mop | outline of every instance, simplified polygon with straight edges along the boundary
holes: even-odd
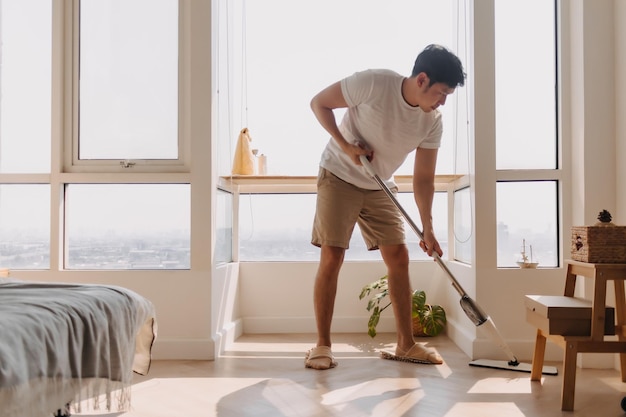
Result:
[[[435,261],[443,270],[450,279],[454,288],[461,295],[460,304],[462,309],[466,315],[477,327],[481,326],[486,329],[489,334],[498,347],[505,353],[509,360],[508,361],[502,361],[483,359],[472,360],[469,365],[474,366],[508,370],[531,373],[532,365],[525,363],[520,363],[500,334],[493,321],[464,290],[452,273],[437,253],[433,251],[433,257]],[[400,204],[393,193],[381,178],[377,175],[368,159],[365,155],[361,155],[360,160],[366,171],[378,184],[399,210],[409,225],[417,235],[420,240],[423,240],[423,234]],[[542,374],[553,375],[557,375],[557,367],[544,366],[542,370]]]

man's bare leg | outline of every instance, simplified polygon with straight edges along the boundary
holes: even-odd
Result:
[[[416,344],[413,336],[412,319],[412,291],[409,278],[408,265],[409,259],[407,245],[394,245],[379,248],[388,269],[388,278],[389,294],[394,312],[397,332],[397,347],[394,355],[383,352],[383,357],[391,359],[404,360],[411,362],[441,364],[443,361],[437,353],[424,347],[420,344]]]
[[[406,245],[394,245],[380,247],[381,254],[384,260],[388,270],[388,278],[389,294],[395,317],[398,347],[403,351],[409,350],[415,343],[412,330],[412,290],[410,284],[408,268],[409,259],[408,250]]]
[[[327,246],[322,246],[321,251],[320,260],[314,286],[314,308],[317,327],[317,342],[316,347],[307,353],[306,366],[317,369],[327,369],[336,366],[336,362],[332,356],[330,349],[332,344],[331,339],[331,326],[333,315],[337,288],[338,276],[344,259],[345,249],[337,247]]]
[[[342,248],[327,246],[322,246],[321,251],[320,260],[314,286],[314,307],[318,333],[317,346],[331,346],[331,337],[330,332],[336,294],[338,278],[339,273],[344,257],[345,250]]]

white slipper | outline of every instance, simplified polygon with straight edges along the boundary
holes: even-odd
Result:
[[[305,362],[305,367],[320,370],[324,370],[336,367],[338,363],[334,358],[331,351],[330,347],[324,346],[318,346],[311,349],[306,353]]]

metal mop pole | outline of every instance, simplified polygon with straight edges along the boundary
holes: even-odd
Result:
[[[514,366],[519,363],[517,359],[500,334],[492,320],[465,291],[441,258],[438,253],[433,252],[433,257],[435,261],[444,271],[451,281],[453,286],[461,296],[460,305],[467,316],[477,327],[487,323],[487,329],[492,337],[500,348],[504,351],[509,359],[509,365]],[[417,235],[419,239],[423,241],[423,234],[405,210],[400,204],[393,193],[381,178],[377,175],[368,159],[365,155],[360,155],[361,162],[368,174],[377,182],[380,187],[387,195],[398,209],[409,225]]]

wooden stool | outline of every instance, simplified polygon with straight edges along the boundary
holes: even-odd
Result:
[[[624,288],[624,280],[626,280],[626,264],[593,264],[575,261],[567,260],[567,271],[564,294],[573,300],[561,299],[565,303],[574,303],[581,301],[587,306],[580,304],[569,308],[590,308],[589,326],[585,330],[586,334],[581,335],[580,330],[574,334],[549,334],[557,332],[556,328],[546,327],[546,322],[538,323],[536,317],[528,315],[527,320],[538,327],[532,363],[531,381],[540,381],[542,373],[546,343],[548,339],[560,346],[564,349],[562,398],[561,407],[562,411],[572,411],[574,407],[574,402],[577,354],[585,352],[608,353],[620,353],[620,366],[622,382],[626,382],[626,298]],[[593,300],[585,302],[573,296],[578,275],[594,279],[594,293]],[[613,324],[612,309],[606,309],[606,292],[608,280],[614,281],[616,302],[616,322]],[[549,326],[556,325],[547,317],[550,306],[557,310],[568,309],[567,305],[553,306],[546,305],[546,319]],[[606,334],[618,334],[618,341],[605,340]],[[537,315],[542,316],[543,312],[534,311]],[[567,315],[578,314],[571,310]]]

